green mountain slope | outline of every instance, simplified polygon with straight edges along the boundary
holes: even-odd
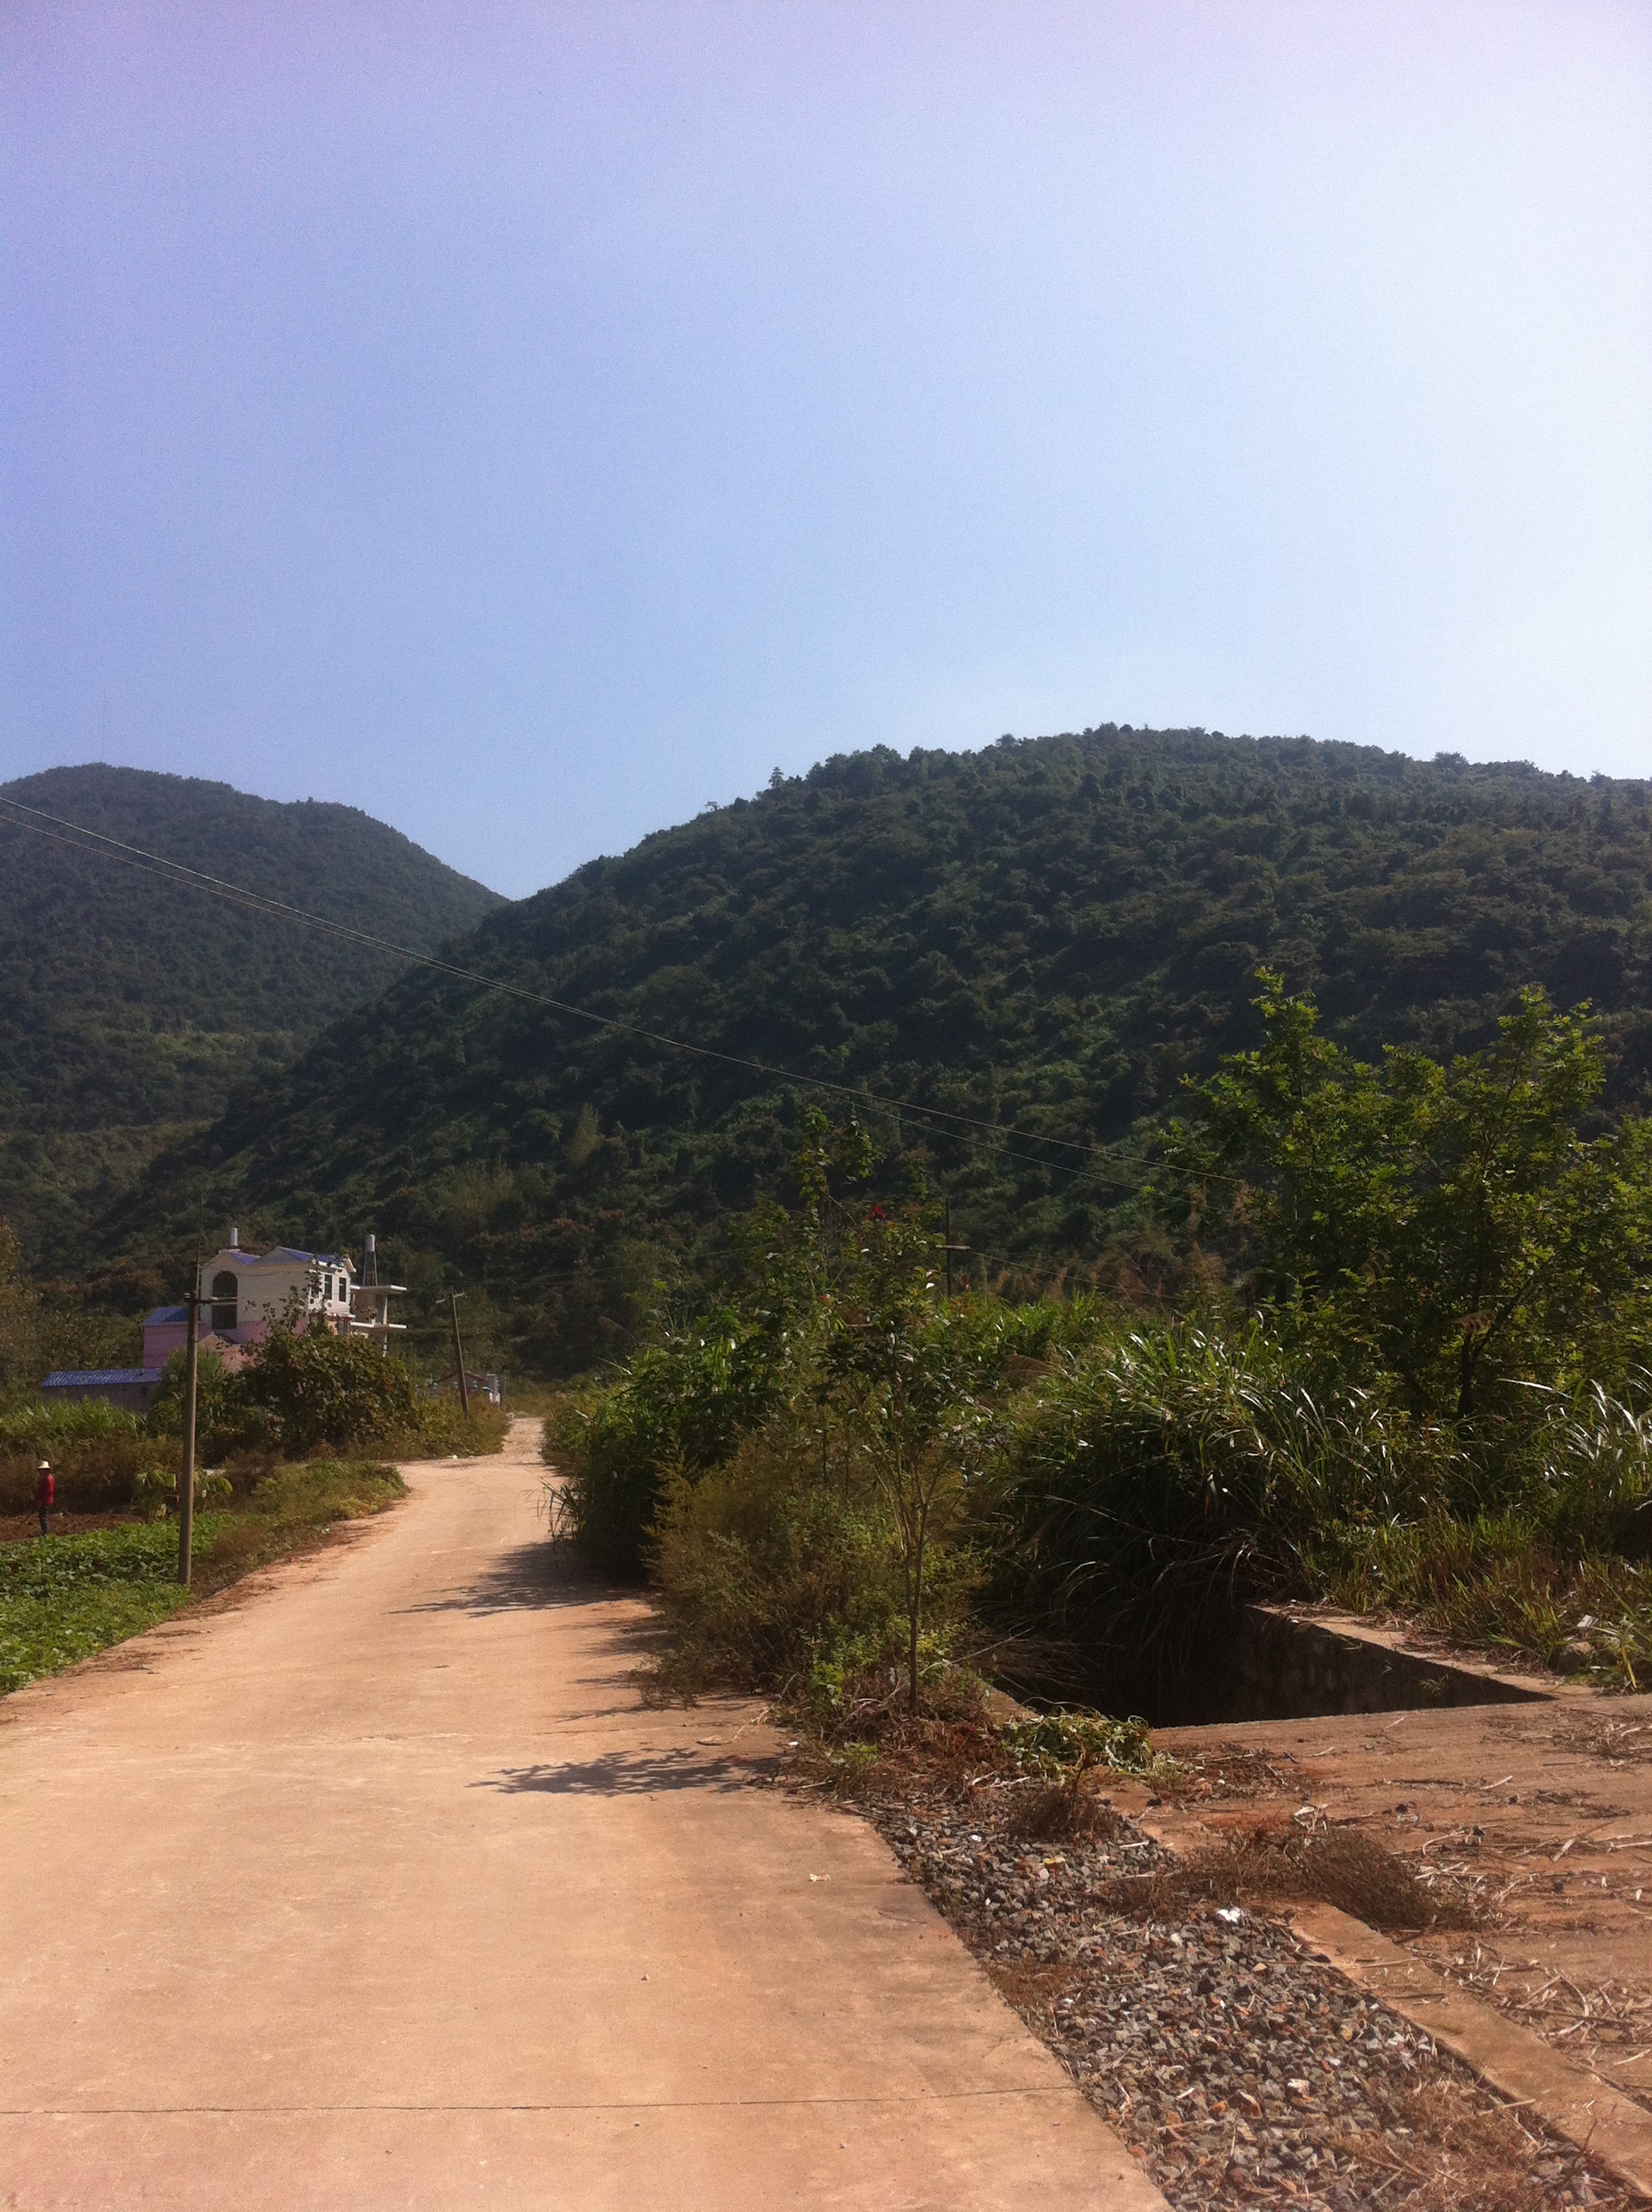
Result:
[[[0,804],[0,1205],[35,1265],[66,1270],[80,1263],[86,1225],[140,1170],[167,1136],[218,1115],[235,1084],[272,1074],[348,1007],[381,991],[403,964],[263,917],[19,826],[27,817]],[[53,770],[0,786],[0,801],[15,801],[424,950],[472,927],[499,900],[371,817],[340,805],[270,803],[219,784],[117,767],[93,765]]]
[[[1252,1037],[1252,969],[1265,958],[1319,994],[1331,1032],[1365,1051],[1409,1036],[1440,1049],[1480,1042],[1527,979],[1607,1014],[1618,1102],[1643,1095],[1652,1058],[1652,834],[1645,787],[1327,744],[1109,728],[963,754],[853,755],[662,835],[483,921],[457,956],[486,973],[706,1048],[957,1112],[1025,1133],[995,1146],[877,1112],[872,1132],[891,1153],[923,1149],[980,1269],[1020,1279],[1152,1274],[1163,1255],[1134,1206],[1145,1134],[1188,1073]],[[415,970],[343,1019],[283,1077],[241,1093],[209,1133],[161,1161],[109,1233],[138,1262],[182,1236],[204,1190],[210,1220],[237,1218],[261,1236],[350,1242],[375,1225],[421,1285],[467,1283],[475,1315],[518,1365],[574,1368],[617,1341],[655,1269],[702,1265],[728,1212],[780,1183],[803,1096],[793,1085],[591,1026],[503,994]]]

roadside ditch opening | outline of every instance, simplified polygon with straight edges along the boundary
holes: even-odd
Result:
[[[1308,1718],[1361,1713],[1545,1701],[1545,1690],[1467,1661],[1405,1649],[1401,1638],[1358,1624],[1260,1603],[1205,1609],[1177,1648],[1146,1652],[1121,1642],[1107,1647],[1029,1647],[1009,1653],[996,1677],[1006,1690],[1036,1703],[1084,1703],[1114,1713],[1133,1713],[1160,1727]]]

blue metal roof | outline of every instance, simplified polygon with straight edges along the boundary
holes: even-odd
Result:
[[[136,1385],[158,1383],[165,1370],[143,1368],[87,1370],[55,1370],[47,1376],[40,1386],[43,1389],[56,1387],[100,1385]]]
[[[186,1318],[186,1307],[181,1304],[158,1308],[143,1316],[143,1327],[174,1322],[183,1324]]]

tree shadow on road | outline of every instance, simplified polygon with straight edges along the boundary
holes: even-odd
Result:
[[[701,1751],[683,1747],[657,1753],[613,1753],[586,1761],[508,1769],[471,1785],[509,1794],[620,1796],[696,1790],[724,1794],[743,1790],[774,1770],[774,1760],[758,1755],[708,1756]]]
[[[479,1614],[592,1604],[639,1598],[640,1591],[612,1583],[558,1543],[542,1539],[507,1551],[469,1584],[428,1599],[407,1609],[414,1613],[467,1612]]]

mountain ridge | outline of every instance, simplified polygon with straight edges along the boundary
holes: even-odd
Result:
[[[324,801],[270,801],[207,780],[92,763],[49,769],[0,786],[0,1206],[37,1265],[64,1271],[82,1261],[89,1222],[178,1127],[213,1120],[247,1069],[282,1066],[352,1003],[378,993],[402,963],[264,917],[149,872],[21,813],[24,806],[361,927],[365,903],[384,934],[425,951],[470,927],[499,899],[362,811]]]
[[[1652,817],[1645,783],[1556,777],[1522,764],[1431,761],[1308,739],[1230,738],[1120,726],[1001,744],[977,751],[840,755],[487,915],[454,951],[465,966],[617,1021],[864,1090],[874,1133],[895,1158],[920,1153],[952,1202],[959,1234],[1006,1280],[1115,1280],[1150,1288],[1175,1260],[1133,1197],[1122,1147],[1138,1156],[1182,1077],[1251,1041],[1254,969],[1262,960],[1318,994],[1328,1029],[1374,1053],[1384,1042],[1464,1049],[1485,1041],[1520,988],[1540,981],[1560,1004],[1591,999],[1608,1036],[1615,1107],[1644,1098],[1652,1069]],[[162,1158],[105,1224],[110,1245],[136,1265],[180,1231],[187,1199],[283,1241],[355,1240],[367,1225],[395,1243],[403,1275],[429,1297],[461,1283],[519,1364],[555,1372],[587,1363],[623,1340],[660,1279],[705,1272],[732,1213],[783,1184],[801,1102],[795,1085],[713,1059],[695,1060],[454,978],[411,972],[343,1017],[275,1084],[242,1091],[213,1127]],[[873,1092],[1032,1133],[998,1151],[878,1108]]]

